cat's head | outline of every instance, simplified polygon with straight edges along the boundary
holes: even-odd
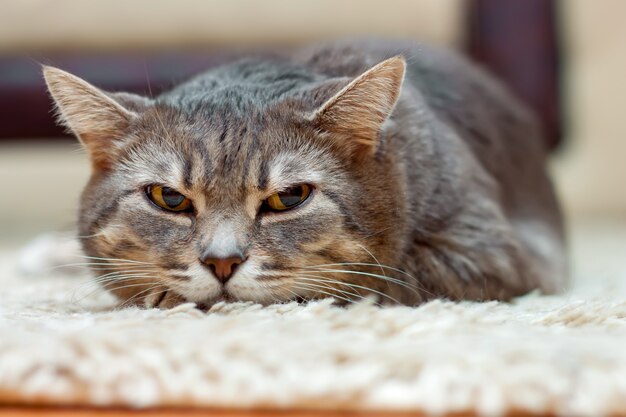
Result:
[[[389,119],[400,94],[406,64],[400,56],[383,61],[353,79],[341,78],[315,82],[270,103],[255,103],[253,93],[215,87],[216,92],[196,91],[200,99],[155,100],[124,93],[107,93],[70,74],[52,67],[44,67],[44,76],[57,107],[59,118],[79,139],[89,153],[93,174],[82,195],[79,226],[83,246],[103,284],[124,300],[141,302],[149,295],[153,301],[166,291],[176,293],[181,299],[208,304],[221,299],[248,300],[264,303],[334,295],[337,299],[356,300],[367,294],[390,293],[391,284],[380,264],[393,264],[401,250],[394,235],[402,231],[402,193],[393,154],[393,127]],[[213,94],[210,106],[202,96]]]

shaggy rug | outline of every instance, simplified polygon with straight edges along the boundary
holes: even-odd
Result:
[[[416,308],[398,307],[379,308],[366,301],[345,309],[333,306],[330,299],[301,306],[295,303],[265,307],[246,303],[218,304],[205,314],[189,303],[170,310],[115,309],[111,298],[90,284],[86,276],[52,272],[37,277],[16,272],[17,253],[4,251],[0,263],[0,403],[32,403],[138,407],[169,406],[356,409],[363,410],[414,410],[428,413],[471,412],[493,416],[515,411],[580,416],[626,414],[626,228],[600,226],[576,232],[573,247],[574,270],[571,290],[559,296],[528,295],[509,303],[482,303],[434,301]]]

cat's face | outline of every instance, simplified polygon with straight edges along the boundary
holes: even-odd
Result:
[[[394,161],[377,147],[380,127],[390,112],[399,93],[404,66],[402,60],[386,61],[361,76],[360,85],[381,77],[394,78],[397,85],[385,87],[390,91],[352,91],[352,83],[313,111],[306,110],[312,100],[303,95],[299,102],[279,103],[249,115],[224,110],[209,116],[126,96],[107,96],[75,77],[50,68],[45,75],[63,118],[86,145],[94,166],[92,177],[83,194],[79,225],[86,254],[97,259],[103,285],[125,300],[156,303],[168,292],[186,300],[208,305],[219,300],[246,300],[265,303],[330,296],[353,301],[370,294],[385,294],[393,299],[390,282],[378,276],[387,274],[376,264],[392,264],[399,250],[392,235],[401,227],[401,192],[394,178]],[[363,97],[378,92],[380,97],[366,107],[354,108],[352,93]],[[85,122],[84,107],[98,105],[100,114],[92,121]],[[107,117],[116,121],[103,127],[94,125]],[[80,106],[72,104],[80,97]]]

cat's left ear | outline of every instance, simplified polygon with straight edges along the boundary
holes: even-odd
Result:
[[[43,71],[44,77],[50,93],[56,105],[60,122],[72,131],[89,152],[94,168],[99,169],[106,169],[114,159],[113,151],[116,142],[124,137],[130,124],[136,119],[141,111],[149,105],[149,100],[132,94],[122,93],[107,93],[90,84],[78,77],[54,67],[44,66]]]
[[[406,64],[404,58],[400,56],[396,56],[379,63],[356,78],[327,101],[314,113],[313,120],[317,128],[338,137],[352,152],[360,153],[373,154],[377,147],[382,126],[392,112],[399,97],[405,73]]]

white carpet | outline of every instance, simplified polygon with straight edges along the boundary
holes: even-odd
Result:
[[[576,232],[573,249],[575,264],[573,288],[567,293],[553,298],[532,294],[509,304],[432,302],[417,308],[378,308],[367,303],[339,309],[324,301],[303,306],[291,304],[266,307],[244,304],[218,305],[205,315],[187,304],[169,311],[128,309],[113,311],[110,299],[81,278],[65,276],[23,277],[15,271],[15,253],[5,251],[0,262],[0,402],[22,402],[144,406],[185,405],[220,407],[282,407],[393,410],[417,410],[434,413],[471,411],[495,416],[510,411],[547,412],[576,416],[599,416],[626,412],[626,228],[609,225]]]

